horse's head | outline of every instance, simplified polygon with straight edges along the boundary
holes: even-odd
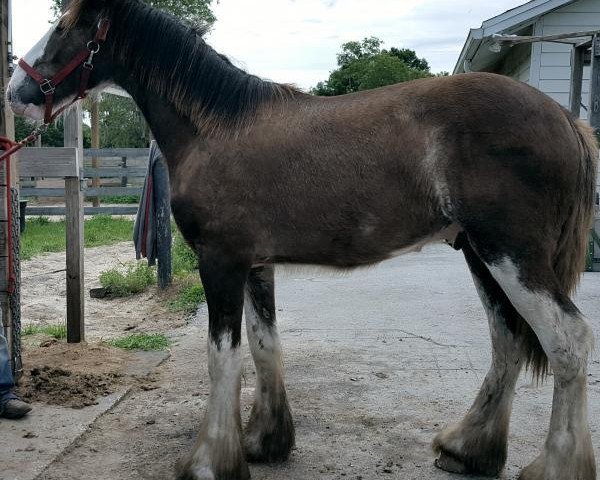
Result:
[[[103,53],[101,44],[103,40],[98,34],[103,16],[111,0],[74,0],[68,10],[24,57],[12,77],[7,90],[7,99],[15,114],[29,117],[36,120],[48,120],[48,95],[52,96],[50,101],[55,112],[66,106],[89,91],[99,86],[105,76],[107,57]],[[89,54],[99,49],[91,58]]]

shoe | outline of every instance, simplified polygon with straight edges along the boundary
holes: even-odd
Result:
[[[28,404],[18,399],[10,399],[4,402],[0,408],[0,417],[8,419],[19,419],[23,417],[32,410],[32,407]]]

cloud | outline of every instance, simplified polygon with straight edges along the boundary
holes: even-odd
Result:
[[[328,77],[330,71],[336,67],[336,54],[344,42],[375,36],[381,38],[387,47],[395,46],[415,49],[418,55],[427,59],[433,71],[452,70],[470,28],[480,26],[482,21],[520,4],[526,0],[497,0],[493,2],[475,2],[471,0],[377,0],[369,2],[362,0],[287,0],[223,0],[213,3],[218,21],[206,39],[219,51],[235,59],[253,73],[282,82],[294,82],[307,89]],[[13,2],[14,9],[15,53],[22,55],[48,30],[49,8],[50,0],[20,0]]]

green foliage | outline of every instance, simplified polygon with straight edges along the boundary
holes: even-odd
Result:
[[[149,131],[144,118],[132,99],[109,94],[102,94],[99,105],[100,115],[100,130],[101,134],[100,143],[100,148],[146,148],[149,143]],[[143,0],[148,4],[168,12],[182,19],[196,23],[212,23],[216,20],[211,8],[213,0]],[[42,136],[43,146],[63,146],[63,131],[62,124],[58,122],[55,126],[51,126],[48,132]],[[24,138],[33,129],[20,118],[17,122],[18,138]],[[64,0],[52,0],[52,8],[54,19],[59,17]],[[89,126],[84,124],[84,148],[91,148],[91,131]],[[90,112],[89,101],[85,107],[87,116]]]
[[[26,229],[21,238],[21,256],[23,260],[28,260],[43,253],[64,251],[66,247],[66,233],[64,220],[55,222],[43,217],[27,219]],[[104,245],[110,245],[131,239],[133,235],[133,221],[121,218],[100,215],[85,221],[85,247],[92,247]]]
[[[140,197],[133,195],[129,195],[127,196],[111,196],[103,197],[102,200],[104,204],[125,204],[129,205],[134,204],[140,204]]]
[[[153,6],[169,12],[178,17],[191,19],[198,18],[206,22],[214,22],[215,18],[211,8],[212,0],[143,0],[147,3]],[[64,0],[52,0],[52,11],[55,18],[59,18]]]
[[[133,334],[122,338],[106,341],[105,343],[111,346],[127,350],[159,351],[167,349],[169,347],[170,343],[169,339],[163,334]]]
[[[22,335],[26,336],[30,336],[40,334],[46,335],[56,339],[65,339],[67,336],[67,330],[66,325],[45,325],[41,326],[37,325],[31,325],[31,324],[24,327],[22,331]]]
[[[431,76],[428,63],[425,59],[420,59],[413,50],[392,48],[388,51],[381,48],[383,42],[376,37],[364,38],[361,42],[352,41],[342,45],[342,51],[337,57],[339,68],[331,72],[328,80],[319,83],[311,90],[314,95],[329,96],[340,95]]]
[[[193,272],[198,269],[198,259],[195,253],[184,240],[181,234],[177,231],[175,234],[172,251],[172,271],[175,276],[181,276]]]
[[[149,142],[149,130],[143,116],[137,107],[133,99],[110,94],[102,94],[99,103],[100,133],[100,148],[144,148],[148,146]]]
[[[41,137],[43,147],[64,147],[64,130],[62,117],[54,123],[50,125],[45,133]],[[31,121],[22,117],[15,117],[15,136],[17,140],[25,138],[34,130],[35,126]],[[83,126],[83,136],[84,148],[91,148],[91,128],[84,123]]]
[[[139,262],[126,265],[124,270],[116,268],[105,271],[100,274],[99,280],[102,287],[106,289],[109,295],[113,297],[126,297],[143,292],[146,288],[155,283],[156,279],[155,269],[149,266],[144,262]]]
[[[199,304],[206,300],[205,292],[203,286],[198,283],[183,287],[175,297],[167,302],[167,305],[170,310],[176,312],[183,312],[187,314],[194,313],[197,309]]]

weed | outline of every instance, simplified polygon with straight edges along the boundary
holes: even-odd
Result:
[[[102,272],[99,279],[102,287],[106,289],[109,295],[113,297],[124,297],[143,292],[146,288],[154,283],[156,278],[155,269],[142,262],[125,265],[125,270],[117,268],[112,269]]]
[[[50,336],[56,339],[65,339],[67,336],[67,330],[66,325],[42,325],[44,326],[28,324],[24,327],[22,331],[22,335],[27,336],[39,334],[42,334]]]
[[[151,351],[164,350],[168,348],[170,344],[169,338],[162,334],[133,334],[128,336],[107,341],[105,343],[111,346],[127,350],[136,350]]]
[[[174,312],[194,313],[198,307],[198,305],[206,300],[204,289],[201,284],[194,284],[183,287],[176,296],[168,301],[167,305],[170,310]]]

